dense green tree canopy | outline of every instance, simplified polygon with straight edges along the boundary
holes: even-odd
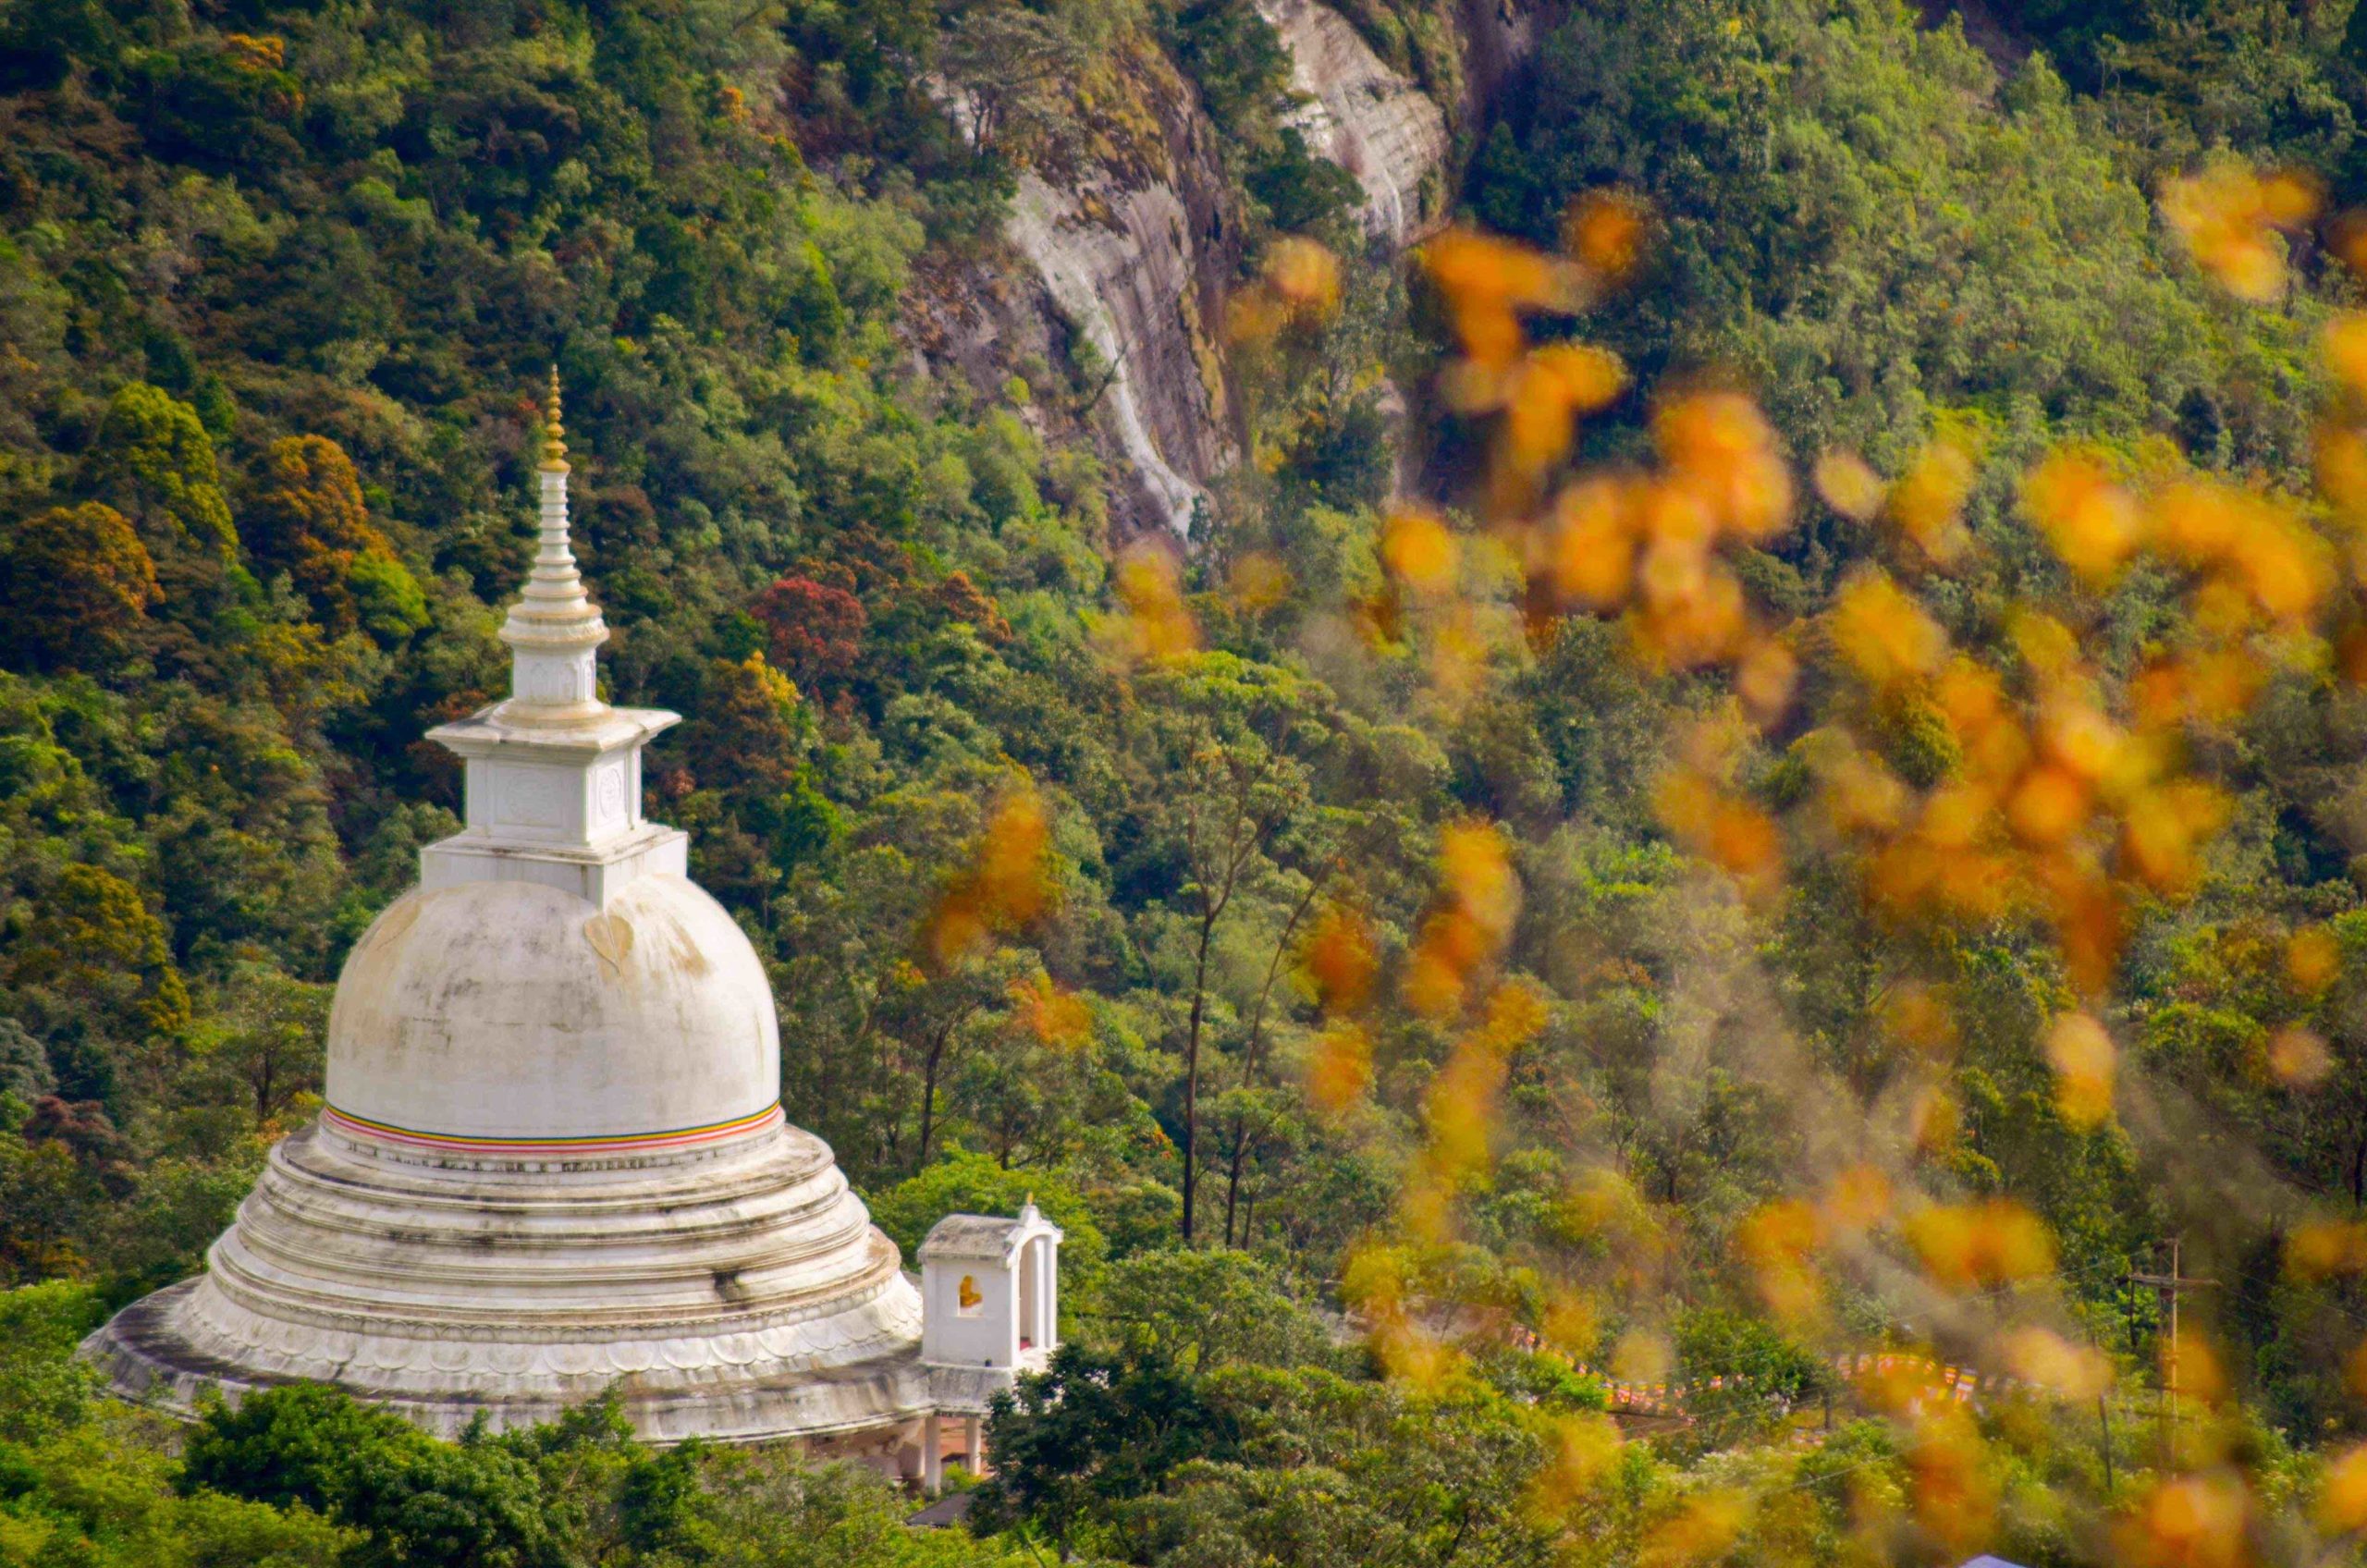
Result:
[[[1845,834],[1812,832],[1780,886],[1722,878],[1668,810],[1705,729],[1737,731],[1721,679],[1636,656],[1635,629],[1524,594],[1516,529],[1473,529],[1506,388],[1434,373],[1459,304],[1363,236],[1352,174],[1313,155],[1282,37],[1250,0],[680,0],[680,4],[0,0],[0,1563],[661,1565],[1041,1562],[1053,1549],[1139,1564],[1953,1561],[1982,1543],[2033,1562],[2139,1559],[2114,1522],[2201,1499],[2240,1466],[2264,1512],[2314,1498],[2324,1448],[2367,1428],[2345,1368],[2367,1307],[2343,1240],[2367,1203],[2359,607],[2349,600],[2186,749],[2228,802],[2189,891],[2132,909],[2109,987],[2095,991],[2029,921],[1901,924],[1875,906]],[[2041,535],[2020,476],[2067,439],[2111,469],[2307,491],[2331,386],[2320,337],[2355,300],[2343,223],[2279,228],[2267,299],[2234,299],[2172,232],[2164,180],[2246,163],[2300,167],[2334,214],[2367,203],[2367,7],[2217,0],[1908,6],[1887,0],[1605,0],[1539,10],[1526,67],[1448,0],[1343,0],[1357,36],[1444,105],[1459,217],[1584,255],[1589,196],[1640,217],[1637,269],[1581,315],[1531,324],[1625,360],[1576,455],[1632,479],[1672,442],[1654,416],[1673,388],[1748,389],[1797,501],[1795,524],[1732,553],[1756,617],[1798,627],[1797,706],[1724,753],[1718,787],[1766,811],[1803,813],[1833,778],[1834,714],[1900,789],[1943,790],[1967,765],[1949,713],[1905,690],[1854,705],[1819,619],[1873,565],[1904,581],[1953,646],[2022,680],[2051,655],[2032,612],[2057,616],[2113,687],[2202,634],[2178,573],[2148,566],[2092,598]],[[773,1452],[648,1452],[599,1403],[550,1428],[443,1444],[322,1389],[272,1390],[187,1436],[98,1398],[69,1349],[110,1307],[196,1270],[273,1142],[317,1109],[327,997],[348,948],[456,822],[458,768],[421,734],[501,694],[500,606],[524,573],[545,375],[566,387],[577,552],[610,626],[605,693],[687,716],[649,758],[647,813],[675,825],[774,979],[789,1114],[819,1133],[907,1255],[942,1214],[1039,1205],[1066,1231],[1061,1357],[1000,1410],[977,1535],[913,1533],[873,1476]],[[1112,377],[1039,300],[1000,223],[1023,172],[1066,189],[1189,176],[1205,263],[1245,308],[1204,365],[1242,452],[1183,542],[1137,539],[1092,428]],[[1894,1163],[1897,1210],[2042,1220],[2050,1333],[2111,1365],[2120,1391],[1910,1421],[1832,1373],[1831,1354],[1912,1345],[1970,1363],[1995,1348],[1978,1313],[2008,1284],[1936,1295],[1906,1230],[1864,1241],[1815,1334],[1775,1311],[1788,1237],[1853,1235],[1847,1194],[1817,1184],[1842,1158]],[[2150,1286],[2177,1236],[2226,1390],[2184,1482],[2152,1428],[2169,1341]],[[1941,570],[1818,464],[1853,455],[1878,492],[1939,445],[1967,556]],[[2050,1022],[2084,1000],[2119,1043],[2117,1115],[2067,1111]],[[1603,1383],[1716,1385],[1682,1415],[1606,1420]],[[2291,1235],[2319,1235],[2330,1269],[2287,1268]],[[2240,1520],[2267,1552],[2298,1514]],[[1039,353],[997,311],[1044,316]]]

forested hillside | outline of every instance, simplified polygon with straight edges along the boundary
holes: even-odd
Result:
[[[2353,313],[2367,251],[2367,7],[2208,0],[1911,7],[1887,0],[1349,0],[1337,7],[1376,57],[1442,107],[1448,226],[1414,254],[1361,215],[1358,178],[1312,152],[1283,40],[1252,0],[0,1],[0,1563],[1579,1562],[2349,1562],[2367,1509],[2367,324]],[[647,815],[691,833],[693,872],[743,924],[774,977],[789,1117],[820,1133],[906,1255],[940,1214],[1036,1201],[1065,1228],[1062,1360],[1005,1413],[970,1534],[908,1532],[885,1485],[781,1453],[644,1450],[600,1406],[559,1427],[443,1445],[319,1389],[276,1392],[188,1435],[93,1394],[69,1347],[109,1309],[196,1270],[274,1142],[318,1110],[328,996],[347,950],[458,819],[458,766],[422,734],[502,694],[501,606],[525,574],[541,388],[554,362],[566,397],[579,557],[609,625],[605,695],[686,716],[650,754]],[[1171,538],[1105,434],[1116,367],[1042,293],[1006,225],[1024,180],[1077,192],[1155,176],[1183,188],[1219,311],[1188,327],[1214,448],[1238,453]],[[1980,1372],[1980,1399],[1927,1399],[1834,1370],[1862,1352]]]

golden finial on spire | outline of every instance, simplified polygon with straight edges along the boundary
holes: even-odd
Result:
[[[544,456],[541,467],[546,471],[564,471],[568,468],[561,414],[561,393],[558,368],[554,362],[550,369],[546,416],[546,435]]]

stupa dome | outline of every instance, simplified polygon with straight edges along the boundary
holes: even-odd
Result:
[[[783,1119],[776,1014],[767,975],[745,934],[688,876],[685,836],[642,818],[642,750],[676,715],[611,707],[597,696],[595,657],[607,632],[577,572],[568,541],[566,474],[554,388],[536,561],[501,633],[514,653],[510,697],[430,734],[466,763],[464,828],[422,851],[420,885],[386,908],[348,957],[331,1012],[325,1107],[316,1121],[280,1143],[203,1274],[129,1305],[83,1345],[120,1391],[188,1414],[210,1387],[230,1397],[291,1379],[330,1381],[448,1436],[482,1415],[498,1429],[543,1420],[612,1388],[637,1431],[654,1439],[829,1438],[842,1452],[917,1454],[939,1437],[932,1382],[921,1357],[922,1298],[822,1142]]]
[[[721,905],[683,876],[662,875],[634,878],[599,908],[574,892],[526,881],[472,882],[406,893],[381,914],[351,952],[339,982],[329,1023],[326,1100],[351,1127],[485,1140],[625,1138],[718,1128],[769,1109],[779,1098],[779,1061],[775,1011],[766,974],[748,939]]]

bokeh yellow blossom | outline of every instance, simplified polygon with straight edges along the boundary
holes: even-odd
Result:
[[[2355,1444],[2341,1452],[2326,1465],[2313,1514],[2321,1529],[2328,1535],[2353,1535],[2367,1529],[2367,1444]]]
[[[1654,435],[1676,482],[1705,503],[1710,520],[1718,530],[1750,544],[1765,543],[1789,524],[1794,500],[1794,481],[1773,429],[1752,399],[1734,392],[1702,392],[1671,398],[1656,411]]]
[[[1373,1080],[1372,1040],[1362,1025],[1348,1020],[1329,1024],[1315,1039],[1306,1072],[1306,1088],[1309,1098],[1322,1110],[1337,1114],[1368,1095]]]
[[[1886,485],[1879,473],[1855,452],[1834,448],[1821,455],[1811,475],[1817,493],[1836,513],[1856,521],[1868,522],[1879,514],[1886,496]]]
[[[2075,1344],[2051,1329],[2033,1325],[2014,1329],[2003,1338],[2000,1347],[2005,1366],[2014,1378],[2042,1388],[2063,1399],[2085,1402],[2098,1397],[2112,1386],[2111,1362],[2094,1347]]]
[[[1091,1039],[1093,1016],[1084,998],[1057,985],[1049,975],[1039,973],[1031,979],[1014,982],[1007,991],[1015,1021],[1040,1043],[1056,1048],[1073,1050],[1082,1047]]]
[[[2340,943],[2334,931],[2323,925],[2307,926],[2288,937],[2284,957],[2285,976],[2289,986],[2300,996],[2313,998],[2324,991],[2339,974],[2342,957]]]
[[[2311,1282],[2367,1270],[2367,1222],[2325,1220],[2297,1224],[2286,1238],[2286,1270],[2294,1278]]]
[[[2155,1483],[2111,1531],[2116,1562],[2129,1568],[2241,1568],[2251,1560],[2248,1541],[2251,1498],[2240,1476],[2229,1471],[2217,1470],[2171,1477]]]
[[[1854,572],[1842,587],[1828,618],[1829,633],[1836,649],[1858,676],[1870,686],[1886,689],[1935,672],[1949,652],[1944,632],[1915,599],[1880,569],[1865,568]]]
[[[2266,1046],[2265,1058],[2270,1075],[2281,1085],[2305,1090],[2316,1088],[2331,1075],[2335,1063],[2325,1039],[2314,1031],[2297,1025],[2288,1025],[2274,1033]]]
[[[1495,824],[1473,820],[1448,824],[1441,832],[1440,888],[1405,962],[1405,1001],[1418,1013],[1436,1020],[1453,1016],[1465,1008],[1478,974],[1495,961],[1510,936],[1520,900],[1519,882],[1511,864],[1508,840]]]
[[[1722,1488],[1689,1501],[1679,1511],[1648,1528],[1636,1559],[1639,1568],[1685,1568],[1723,1559],[1740,1536],[1750,1516],[1750,1503],[1747,1493]]]
[[[1581,264],[1467,228],[1454,227],[1426,243],[1419,255],[1423,265],[1446,303],[1449,317],[1466,356],[1480,367],[1506,365],[1521,352],[1524,337],[1520,315],[1537,310],[1569,311],[1583,307],[1593,297],[1594,284]]]
[[[1959,559],[1970,543],[1960,516],[1977,478],[1976,456],[1968,445],[1953,439],[1937,439],[1927,445],[1893,486],[1889,498],[1890,512],[1901,532],[1932,561],[1944,566]]]
[[[1252,615],[1260,615],[1276,607],[1286,601],[1294,584],[1290,571],[1278,556],[1266,550],[1245,552],[1233,562],[1227,573],[1227,584],[1233,601],[1239,608]]]
[[[1641,255],[1647,229],[1647,209],[1639,197],[1618,190],[1597,190],[1583,194],[1566,210],[1562,226],[1563,247],[1570,256],[1608,281],[1616,281],[1634,270]]]
[[[1285,329],[1318,326],[1335,314],[1342,293],[1338,259],[1321,244],[1304,237],[1291,236],[1278,240],[1267,252],[1258,280],[1228,301],[1227,335],[1235,343],[1255,344],[1270,339]]]
[[[1039,795],[1030,787],[1010,790],[992,807],[967,864],[941,893],[924,927],[924,947],[938,966],[950,965],[995,936],[1017,931],[1047,909],[1051,898],[1049,858],[1049,823]]]
[[[2146,520],[2136,497],[2114,480],[2103,461],[2091,453],[2075,448],[2054,453],[2029,474],[2021,490],[2024,505],[2056,555],[2079,576],[2095,587],[2110,584],[2142,541]]]
[[[1958,1205],[1933,1204],[1906,1217],[1901,1231],[1934,1280],[1950,1289],[1960,1290],[2013,1283],[2049,1272],[2054,1266],[2054,1243],[2043,1222],[2025,1207],[2010,1199],[1996,1198]]]
[[[1171,553],[1154,543],[1129,550],[1118,562],[1111,585],[1121,606],[1108,631],[1121,655],[1136,660],[1161,660],[1190,653],[1199,646],[1198,626],[1184,601],[1179,565]]]
[[[2268,303],[2283,293],[2287,281],[2285,245],[2277,230],[2296,228],[2312,219],[2320,203],[2316,186],[2307,176],[2288,171],[2258,171],[2231,158],[2221,158],[2194,175],[2169,179],[2163,188],[2160,203],[2164,217],[2204,269],[2228,292],[2250,302]]]
[[[2065,1120],[2076,1128],[2091,1128],[2111,1116],[2117,1056],[2116,1046],[2102,1023],[2088,1012],[2068,1012],[2058,1016],[2048,1027],[2044,1053],[2056,1076],[2055,1104]]]
[[[1440,598],[1451,592],[1455,584],[1461,551],[1458,540],[1436,513],[1422,508],[1400,508],[1391,511],[1383,521],[1380,547],[1382,563],[1392,579],[1419,598]]]

